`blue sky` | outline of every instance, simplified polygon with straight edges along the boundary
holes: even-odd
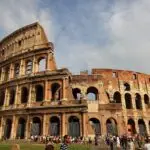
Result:
[[[70,71],[76,74],[83,70],[89,70],[92,68],[109,68],[127,70],[131,70],[141,72],[150,73],[149,65],[150,45],[150,0],[77,0],[18,0],[0,0],[0,38],[2,38],[6,35],[23,26],[38,21],[43,26],[50,41],[52,41],[55,45],[55,55],[58,68],[66,67],[70,69]]]

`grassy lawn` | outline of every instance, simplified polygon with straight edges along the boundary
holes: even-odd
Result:
[[[32,144],[20,144],[20,146],[21,150],[44,150],[45,145],[39,144],[40,145]],[[81,145],[73,144],[75,145],[71,144],[73,145],[69,145],[69,150],[90,150],[90,147],[85,145]],[[11,150],[11,144],[0,144],[0,150]],[[61,145],[55,145],[55,150],[59,150],[60,146]]]

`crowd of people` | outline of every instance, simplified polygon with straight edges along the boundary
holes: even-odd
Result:
[[[123,135],[121,136],[115,136],[109,135],[103,136],[97,135],[93,138],[89,137],[74,137],[76,138],[67,135],[63,138],[62,138],[58,136],[31,136],[31,141],[35,141],[34,142],[38,141],[47,145],[60,144],[67,140],[67,144],[66,145],[73,143],[82,144],[92,144],[96,146],[100,146],[104,145],[111,150],[121,149],[122,150],[130,150],[141,149],[150,150],[150,137],[146,136],[141,136],[137,134],[138,135],[132,136]],[[63,150],[68,150],[66,149],[60,149]]]

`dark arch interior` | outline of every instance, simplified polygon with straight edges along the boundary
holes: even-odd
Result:
[[[148,135],[147,134],[145,123],[143,119],[139,119],[138,121],[139,129],[139,134],[144,136]]]
[[[134,120],[133,119],[129,119],[128,121],[128,125],[130,125],[130,129],[129,127],[128,132],[131,132],[131,134],[135,134],[136,133],[135,124]]]
[[[128,92],[127,94],[126,92],[125,97],[126,109],[132,109],[132,101],[131,96]]]
[[[4,133],[4,137],[7,139],[9,139],[11,135],[12,124],[12,120],[8,119],[6,121]]]
[[[36,117],[34,117],[33,120],[31,130],[31,135],[40,135],[41,133],[41,122],[40,118]]]
[[[5,95],[5,91],[0,91],[0,106],[3,106],[4,105]]]
[[[10,90],[10,99],[9,104],[12,105],[14,104],[15,100],[15,89],[11,89],[13,90]]]
[[[142,109],[142,107],[141,96],[137,93],[136,92],[135,101],[136,105],[136,109]]]
[[[38,59],[38,66],[39,64],[38,69],[39,67],[38,71],[45,71],[46,65],[46,58],[42,57]]]
[[[53,83],[51,87],[52,95],[52,100],[60,100],[61,99],[60,96],[60,91],[61,87],[60,84],[56,83]]]
[[[75,99],[80,100],[81,90],[79,88],[76,88],[72,89],[72,90],[74,98]]]
[[[21,90],[21,103],[27,103],[28,99],[28,89],[25,87],[24,86]]]
[[[17,134],[17,138],[22,139],[25,137],[25,130],[26,122],[24,118],[20,118],[18,122]]]
[[[39,101],[43,101],[44,95],[44,91],[42,86],[41,85],[37,85],[36,88],[36,101],[38,102]]]
[[[118,133],[117,124],[115,119],[111,118],[109,119],[107,119],[106,123],[107,133],[111,135],[117,135]]]
[[[130,90],[130,85],[128,83],[124,83],[124,90],[126,91],[130,91],[131,89]]]
[[[51,117],[50,122],[50,132],[51,136],[59,136],[60,134],[60,121],[58,117],[54,116],[55,117]]]
[[[149,103],[149,98],[147,94],[145,94],[144,97],[144,102],[147,106]]]
[[[115,92],[113,98],[116,103],[121,103],[121,94],[119,92]]]
[[[92,128],[94,129],[95,135],[101,135],[101,130],[100,121],[99,120],[95,118],[92,118],[88,120],[92,123],[91,124]]]
[[[80,135],[80,123],[78,118],[74,116],[71,116],[68,121],[69,121],[69,132],[68,130],[69,133],[68,134],[73,137],[79,137]]]

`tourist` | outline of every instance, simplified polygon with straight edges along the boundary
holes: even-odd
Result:
[[[150,150],[150,138],[149,136],[146,140],[146,143],[144,145],[144,150]]]
[[[46,145],[45,150],[54,150],[54,146],[52,145]]]
[[[128,141],[128,147],[127,145],[128,149],[129,150],[135,150],[135,146],[133,141],[132,138],[129,138]]]
[[[60,149],[61,150],[68,150],[68,145],[70,142],[70,137],[67,135],[65,135],[64,138],[64,142],[61,144]]]

